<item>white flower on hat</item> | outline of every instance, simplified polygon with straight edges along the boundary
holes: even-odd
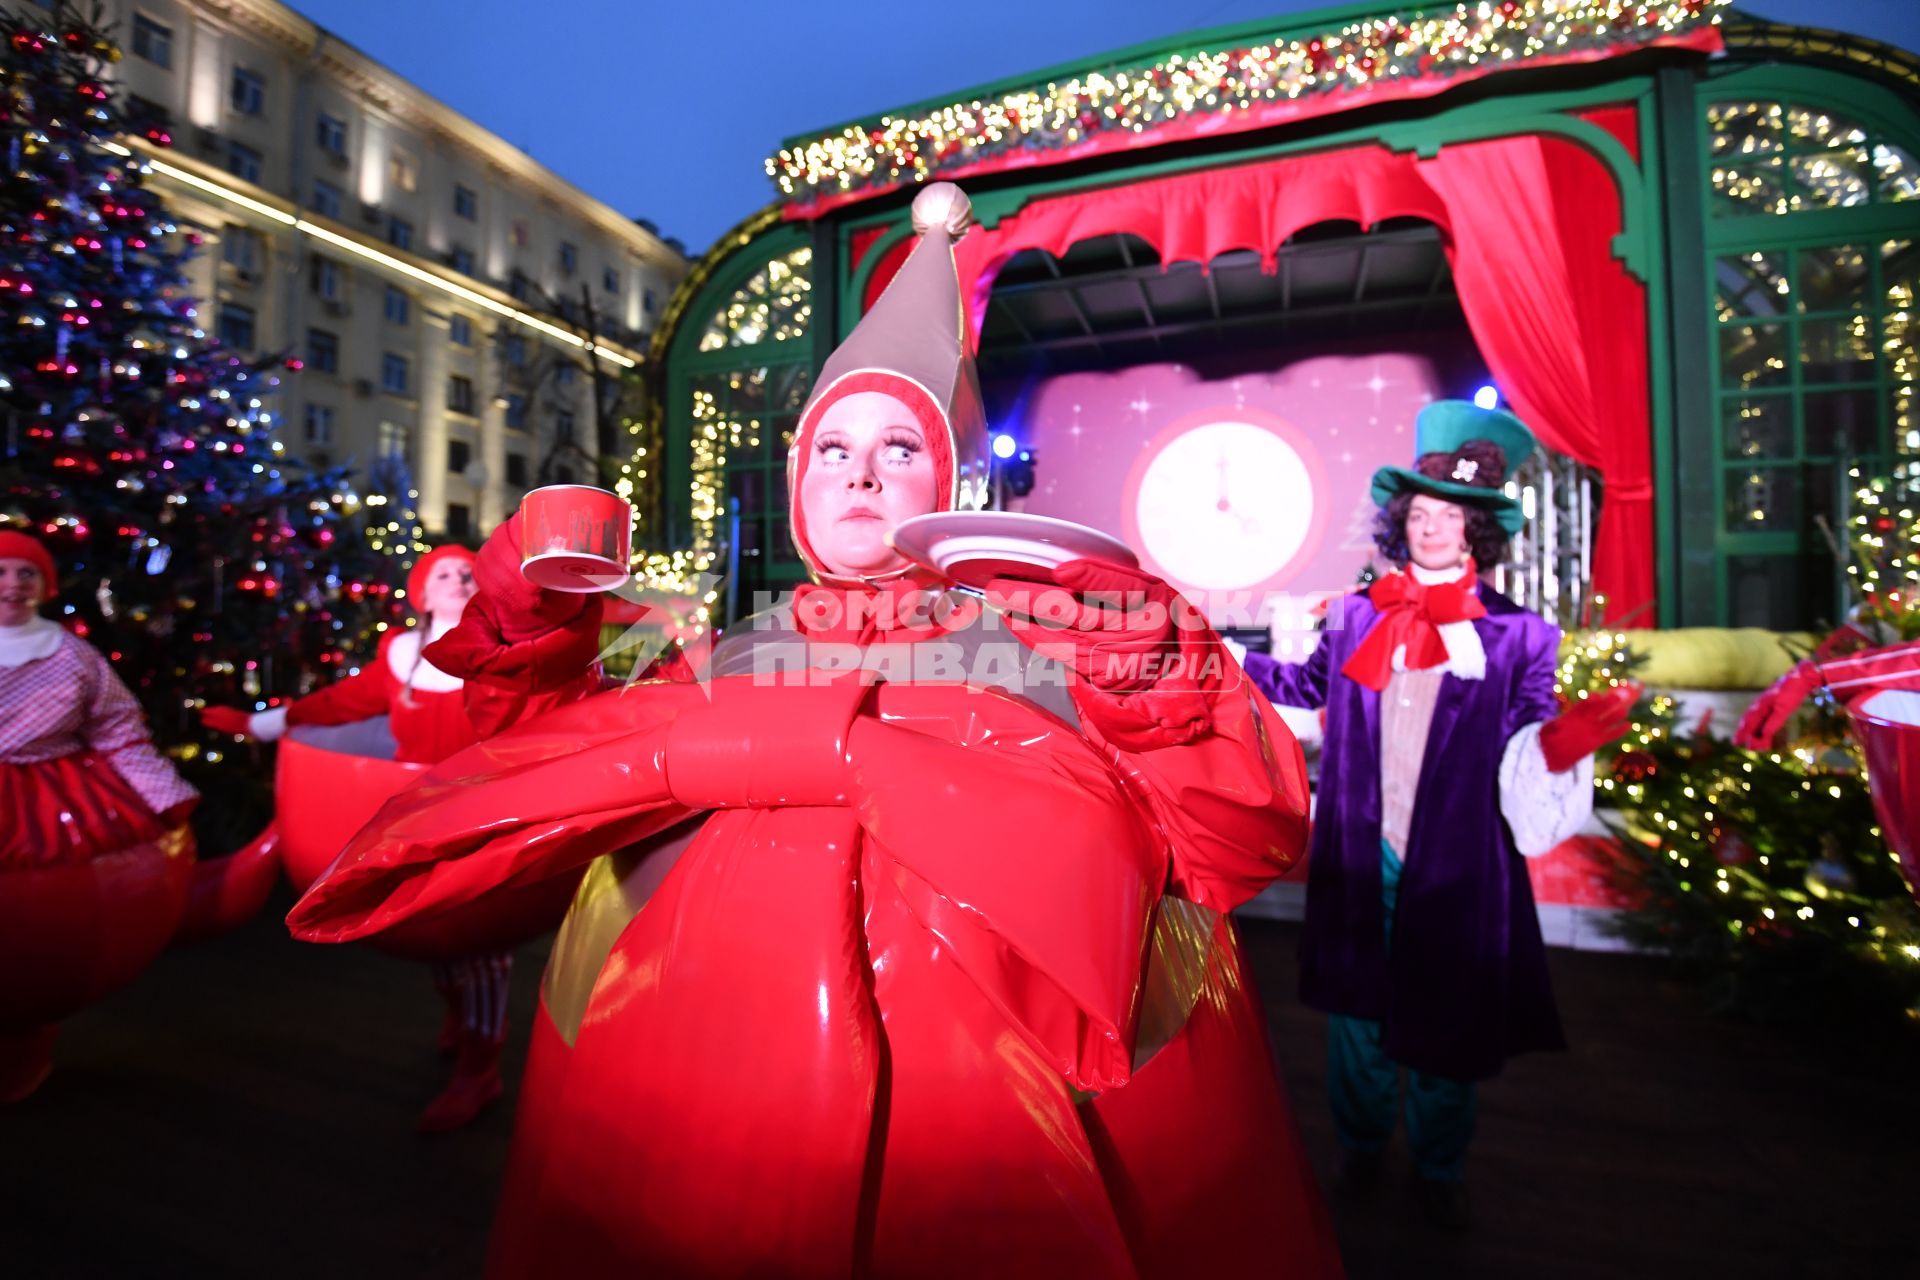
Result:
[[[1463,458],[1457,461],[1451,473],[1451,479],[1467,483],[1472,483],[1479,469],[1479,463],[1475,460]]]

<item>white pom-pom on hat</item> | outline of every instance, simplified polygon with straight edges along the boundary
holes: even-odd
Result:
[[[915,196],[911,208],[912,224],[916,235],[923,235],[935,226],[942,227],[950,238],[957,239],[973,224],[970,200],[958,186],[950,182],[937,182],[926,187]]]

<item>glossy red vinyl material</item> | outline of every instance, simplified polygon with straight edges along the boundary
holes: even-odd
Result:
[[[1864,748],[1873,802],[1888,844],[1898,859],[1910,889],[1920,901],[1920,725],[1906,724],[1873,715],[1856,706],[1851,712],[1856,736]]]
[[[683,822],[697,805],[713,813],[600,965],[570,1047],[543,1014],[496,1245],[498,1274],[523,1274],[531,1260],[578,1275],[911,1275],[1120,1276],[1159,1273],[1136,1258],[1074,1092],[1122,1089],[1129,1080],[1154,908],[1171,876],[1236,898],[1229,886],[1283,870],[1303,829],[1297,756],[1250,750],[1204,761],[1212,777],[1182,777],[1178,759],[1136,759],[1128,769],[1063,722],[1015,698],[950,686],[765,687],[739,677],[701,687],[650,683],[573,704],[447,760],[358,837],[289,917],[298,936],[331,942],[361,937],[483,898],[494,887],[550,876]],[[1214,797],[1198,810],[1211,838],[1174,844],[1146,787],[1177,798],[1183,785]],[[1149,1131],[1134,1159],[1220,1161],[1206,1140],[1164,1145]],[[1237,1126],[1284,1117],[1263,1052],[1252,1059],[1269,1097]],[[1239,1228],[1271,1256],[1265,1214]],[[1019,836],[1006,846],[983,840],[990,806],[992,829]],[[1264,1135],[1292,1160],[1291,1133]],[[1328,1274],[1317,1247],[1301,1274]]]
[[[196,857],[191,833],[184,828],[171,828],[157,838],[80,861],[0,869],[0,1033],[16,1032],[58,1021],[122,987],[147,968],[171,938],[185,910]]]
[[[294,888],[303,891],[328,868],[357,832],[370,821],[390,799],[426,776],[429,766],[325,749],[291,736],[280,743],[276,777],[276,830],[281,864]],[[511,948],[555,927],[564,917],[578,874],[515,888],[503,887],[455,911],[425,916],[381,934],[372,945],[393,955],[431,962]]]

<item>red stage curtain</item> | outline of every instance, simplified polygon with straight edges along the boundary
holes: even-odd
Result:
[[[1232,249],[1254,250],[1270,265],[1285,238],[1316,221],[1343,220],[1368,226],[1397,215],[1426,218],[1442,229],[1469,328],[1503,392],[1546,444],[1601,471],[1606,490],[1594,559],[1595,589],[1609,597],[1608,619],[1650,626],[1655,620],[1645,292],[1611,256],[1611,239],[1620,226],[1620,203],[1605,166],[1572,143],[1529,136],[1448,147],[1431,161],[1366,147],[1188,174],[1044,199],[962,240],[955,253],[977,336],[996,274],[1015,253],[1035,247],[1058,256],[1082,239],[1127,231],[1152,244],[1163,262],[1209,260]],[[1602,127],[1632,135],[1632,107],[1592,113]]]
[[[1600,470],[1605,482],[1593,567],[1595,589],[1608,598],[1607,620],[1650,627],[1656,618],[1645,294],[1611,254],[1612,239],[1622,229],[1619,195],[1604,164],[1585,149],[1559,138],[1521,137],[1445,148],[1420,169],[1447,204],[1458,293],[1470,327],[1496,381],[1519,415],[1552,447]],[[1632,127],[1633,108],[1616,108],[1603,123]]]

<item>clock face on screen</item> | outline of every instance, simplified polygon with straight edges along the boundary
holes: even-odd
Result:
[[[1176,429],[1154,443],[1133,488],[1133,518],[1141,548],[1168,577],[1186,585],[1217,591],[1263,586],[1298,559],[1317,529],[1315,488],[1310,468],[1296,447],[1275,430],[1251,421],[1221,419]]]

